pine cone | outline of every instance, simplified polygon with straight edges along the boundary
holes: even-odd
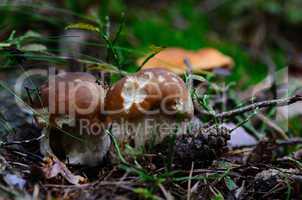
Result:
[[[275,169],[270,169],[264,170],[256,174],[253,181],[247,183],[246,190],[243,194],[244,194],[241,199],[248,199],[246,198],[255,199],[285,199],[289,197],[286,195],[290,194],[290,199],[301,199],[301,191],[300,170],[296,169],[287,169],[277,168]],[[288,194],[288,188],[291,188],[291,192]]]
[[[176,137],[174,144],[171,149],[171,137],[168,141],[166,140],[159,145],[156,149],[160,150],[157,152],[164,156],[163,160],[169,159],[169,156],[173,155],[173,163],[176,168],[185,168],[189,169],[193,161],[195,166],[196,167],[207,167],[211,165],[213,161],[219,157],[222,153],[226,151],[227,142],[230,138],[229,130],[224,127],[216,127],[216,126],[201,130],[197,135],[190,134],[182,135]]]

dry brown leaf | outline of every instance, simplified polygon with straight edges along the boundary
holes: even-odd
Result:
[[[231,68],[234,64],[233,59],[230,57],[223,54],[219,51],[213,48],[206,48],[195,51],[186,50],[181,48],[166,48],[160,52],[146,62],[142,68],[142,69],[153,68],[164,68],[173,72],[180,75],[185,73],[186,69],[184,62],[185,58],[189,59],[192,65],[192,69],[193,73],[201,73],[204,71],[210,71],[219,68]],[[137,62],[140,66],[144,62],[145,58],[140,58]]]
[[[45,163],[42,169],[46,178],[49,179],[57,176],[60,175],[66,179],[69,183],[76,185],[81,184],[86,182],[85,178],[81,176],[77,175],[75,175],[68,169],[64,163],[60,161],[57,157],[53,155],[49,155],[45,160]]]

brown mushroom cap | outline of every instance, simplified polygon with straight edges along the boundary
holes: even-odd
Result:
[[[40,88],[41,94],[40,99],[40,103],[36,103],[36,107],[48,107],[49,113],[49,120],[50,126],[47,126],[43,129],[45,137],[41,138],[40,150],[43,155],[48,155],[48,153],[53,153],[61,159],[68,160],[69,163],[73,165],[84,165],[95,166],[101,162],[108,151],[110,146],[110,139],[108,135],[104,134],[101,115],[101,111],[105,96],[105,88],[97,83],[95,77],[88,73],[78,72],[69,72],[67,73],[63,73],[50,77],[49,83],[44,85]]]
[[[41,86],[40,90],[41,94],[40,98],[41,102],[37,100],[34,107],[36,108],[43,107],[48,107],[49,112],[51,121],[58,116],[71,116],[73,115],[77,118],[83,118],[92,119],[96,117],[100,114],[101,107],[103,103],[105,95],[105,90],[103,86],[98,84],[94,76],[88,73],[80,72],[69,72],[67,73],[63,73],[56,75],[46,84]]]
[[[135,120],[145,115],[161,114],[174,116],[176,113],[186,117],[191,117],[193,114],[193,107],[189,92],[187,89],[185,84],[180,77],[173,73],[163,69],[145,69],[131,76],[125,77],[116,83],[107,93],[105,100],[105,108],[110,120],[120,119]]]
[[[212,48],[207,48],[201,49],[195,52],[187,50],[180,48],[166,48],[147,61],[144,65],[142,69],[157,68],[163,68],[171,71],[177,74],[181,75],[185,73],[186,69],[184,62],[185,58],[189,59],[192,65],[192,69],[193,73],[200,73],[204,71],[210,71],[219,68],[231,68],[234,64],[232,58],[223,54],[217,50]],[[138,65],[142,64],[145,58],[138,59]]]

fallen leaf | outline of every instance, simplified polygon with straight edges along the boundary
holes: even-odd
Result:
[[[222,68],[228,69],[232,67],[234,63],[231,57],[225,55],[213,48],[204,48],[197,51],[193,51],[187,50],[180,48],[165,48],[153,57],[148,60],[143,66],[142,69],[153,68],[164,68],[173,72],[180,75],[185,73],[186,69],[186,65],[184,63],[184,59],[186,58],[191,62],[192,68],[193,73],[201,73],[205,71],[211,71],[215,69]],[[137,62],[139,66],[144,62],[145,58],[139,58]]]
[[[66,179],[69,183],[76,185],[81,184],[86,182],[85,178],[81,176],[77,175],[74,175],[66,166],[66,165],[53,155],[49,155],[45,160],[45,163],[42,169],[46,178],[49,179],[57,176],[60,175]]]

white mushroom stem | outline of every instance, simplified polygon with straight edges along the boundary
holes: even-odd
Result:
[[[104,158],[109,149],[110,145],[110,137],[107,135],[101,135],[103,134],[93,136],[93,135],[84,134],[81,136],[78,134],[73,134],[73,136],[66,133],[55,132],[51,134],[62,134],[60,138],[60,142],[62,145],[62,149],[59,149],[65,154],[66,158],[65,162],[74,165],[80,165],[84,164],[90,166],[95,166],[101,162]],[[50,128],[44,128],[42,132],[45,136],[41,139],[40,148],[41,153],[46,156],[50,155],[54,155],[53,147],[51,145],[50,140]]]
[[[188,129],[189,121],[176,122],[175,118],[174,118],[161,114],[153,116],[152,115],[148,116],[141,117],[141,118],[131,122],[127,121],[123,121],[116,123],[112,123],[112,134],[118,139],[120,143],[129,143],[129,141],[133,141],[136,148],[143,146],[146,144],[157,144],[161,142],[166,136],[176,134],[174,135],[185,134]]]
[[[65,150],[68,164],[77,165],[84,164],[84,163],[89,166],[95,166],[101,162],[104,158],[109,149],[110,145],[110,137],[107,135],[102,135],[94,136],[84,135],[84,137],[80,138],[84,141],[74,141],[67,146],[62,148]],[[67,135],[63,137],[63,142],[70,140]]]

